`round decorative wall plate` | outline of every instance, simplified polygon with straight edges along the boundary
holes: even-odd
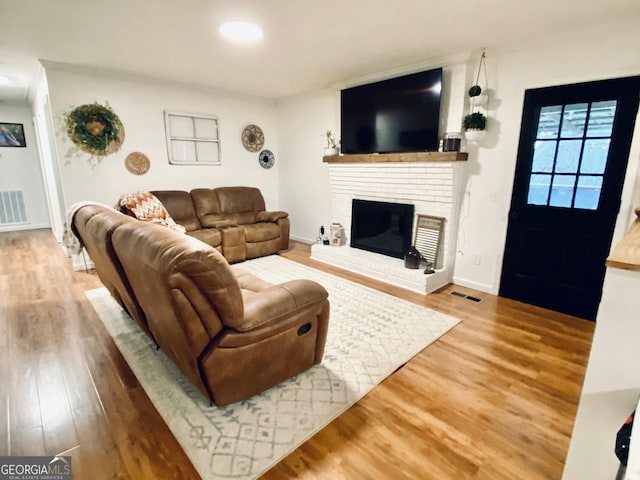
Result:
[[[144,153],[140,152],[133,152],[126,156],[125,162],[125,166],[128,171],[133,174],[138,175],[143,175],[149,170],[150,166],[150,160]]]
[[[259,157],[259,162],[260,164],[263,168],[268,169],[272,167],[274,163],[275,159],[274,154],[269,150],[264,150],[260,152]]]
[[[66,122],[66,130],[69,137],[80,150],[98,156],[105,156],[117,152],[123,144],[125,136],[124,128],[119,118],[110,107],[95,103],[78,106],[67,115]]]
[[[253,125],[249,125],[242,131],[242,141],[243,145],[248,151],[253,152],[257,152],[263,147],[264,143],[264,135],[262,131],[259,126]]]

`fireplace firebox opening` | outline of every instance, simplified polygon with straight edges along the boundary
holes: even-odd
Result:
[[[415,205],[352,199],[352,211],[350,245],[352,247],[401,259],[411,246]]]

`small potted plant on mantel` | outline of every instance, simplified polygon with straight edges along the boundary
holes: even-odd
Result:
[[[484,137],[486,133],[486,128],[487,118],[483,113],[478,111],[466,115],[463,120],[463,128],[465,131],[465,138],[467,141],[476,142],[481,141]]]
[[[338,144],[335,138],[333,131],[327,129],[326,134],[326,139],[327,145],[324,150],[324,155],[327,156],[338,155],[339,151]]]

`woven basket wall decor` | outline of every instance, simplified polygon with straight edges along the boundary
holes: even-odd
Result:
[[[138,175],[143,175],[149,170],[150,166],[150,160],[144,153],[140,152],[133,152],[126,156],[125,162],[125,166],[128,171],[133,174]]]

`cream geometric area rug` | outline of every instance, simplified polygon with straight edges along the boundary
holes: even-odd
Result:
[[[250,399],[224,407],[212,406],[148,338],[116,303],[104,288],[87,291],[87,296],[142,386],[203,479],[250,479],[258,477],[355,403],[398,368],[458,323],[457,319],[277,256],[274,255],[244,262],[241,267],[274,284],[298,278],[314,279],[329,291],[331,313],[324,358],[321,364]]]

